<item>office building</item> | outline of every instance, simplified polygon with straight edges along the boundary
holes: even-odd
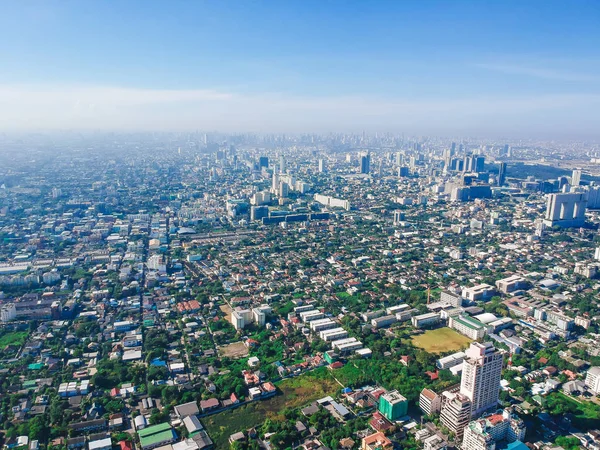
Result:
[[[571,180],[571,185],[574,186],[580,186],[581,182],[582,171],[579,169],[575,169],[574,171],[573,169]]]
[[[394,421],[406,415],[408,408],[408,400],[397,391],[395,390],[379,396],[379,410],[389,421]]]
[[[370,155],[367,151],[367,153],[361,155],[360,158],[360,173],[363,174],[368,174],[370,171]]]
[[[394,211],[394,223],[393,221],[394,226],[396,226],[400,224],[401,222],[405,220],[405,214],[403,211],[397,210],[398,211]]]
[[[507,164],[505,162],[501,162],[499,166],[498,182],[498,186],[502,186],[505,184]]]
[[[279,185],[278,196],[281,198],[287,198],[289,195],[289,185],[286,183],[282,181]]]
[[[587,372],[585,380],[585,384],[591,392],[592,391],[595,395],[600,394],[600,366],[589,367],[591,368]]]
[[[483,343],[473,342],[465,353],[467,356],[463,363],[463,370],[461,378],[461,384],[460,393],[468,398],[472,403],[472,416],[477,417],[486,412],[497,408],[500,388],[500,382],[503,363],[503,359],[502,354],[495,349],[491,342]]]
[[[284,156],[282,154],[279,159],[279,169],[281,173],[285,173],[287,169],[286,160]]]
[[[475,156],[474,161],[474,168],[471,170],[478,173],[480,172],[484,172],[485,164],[485,157],[480,155],[481,156]]]
[[[587,206],[587,193],[560,193],[556,194],[548,194],[546,213],[544,223],[548,226],[571,227],[579,227],[584,225],[585,221],[585,214]]]
[[[269,167],[269,160],[267,156],[260,156],[259,159],[259,167],[260,169]]]
[[[401,177],[406,177],[410,176],[410,171],[409,167],[403,166],[398,168],[398,176]]]
[[[326,170],[326,164],[324,159],[319,159],[318,164],[318,170],[320,173],[324,173]]]

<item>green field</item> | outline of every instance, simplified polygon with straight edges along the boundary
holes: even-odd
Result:
[[[590,401],[578,400],[568,396],[561,392],[555,392],[546,397],[546,403],[553,401],[552,397],[556,397],[558,401],[562,401],[566,407],[564,408],[564,412],[570,412],[575,416],[572,420],[573,424],[579,428],[584,429],[591,429],[600,427],[600,405],[595,404]]]
[[[28,332],[24,331],[16,331],[14,332],[9,332],[4,334],[0,336],[0,349],[1,349],[8,345],[13,345],[22,346],[28,336]]]
[[[412,343],[417,347],[421,348],[430,353],[440,353],[450,351],[458,351],[464,349],[472,340],[462,335],[450,328],[445,327],[433,330],[429,330],[422,334],[412,337]]]
[[[244,431],[253,426],[259,426],[268,418],[277,419],[285,408],[295,408],[302,407],[320,398],[338,392],[341,388],[333,379],[326,368],[320,368],[312,372],[295,378],[286,379],[276,384],[280,393],[270,399],[252,402],[235,409],[226,411],[201,419],[216,448],[228,448],[228,439],[231,434],[240,431]]]

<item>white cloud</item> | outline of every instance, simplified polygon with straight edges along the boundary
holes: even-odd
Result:
[[[600,94],[539,95],[524,97],[485,97],[462,99],[434,99],[410,100],[354,96],[338,97],[303,97],[271,93],[250,95],[210,90],[163,90],[97,86],[48,86],[0,85],[0,131],[42,129],[131,130],[188,130],[207,129],[227,131],[288,132],[310,132],[375,130],[382,131],[402,131],[418,133],[455,133],[494,134],[559,132],[562,128],[574,132],[597,133],[593,124],[600,122]]]

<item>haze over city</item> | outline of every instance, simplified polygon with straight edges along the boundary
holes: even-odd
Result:
[[[0,122],[3,130],[72,130],[175,131],[210,130],[232,132],[401,132],[432,135],[572,139],[597,139],[600,116],[600,11],[597,2],[514,1],[500,2],[453,1],[397,2],[85,2],[51,1],[3,2],[0,17]]]
[[[600,4],[596,1],[276,1],[0,0],[0,450],[600,450]]]

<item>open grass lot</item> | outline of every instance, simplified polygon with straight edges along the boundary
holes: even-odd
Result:
[[[0,349],[8,345],[14,345],[21,346],[25,341],[29,332],[23,331],[13,331],[15,332],[10,332],[0,335]]]
[[[306,405],[320,398],[338,392],[341,388],[332,377],[326,368],[320,368],[314,371],[295,378],[286,379],[276,383],[280,393],[274,397],[261,401],[256,401],[242,406],[233,410],[226,411],[201,419],[204,426],[215,443],[216,448],[228,448],[228,439],[230,435],[236,432],[245,430],[253,426],[259,426],[268,418],[276,419],[281,412],[287,407],[294,408]]]
[[[445,327],[440,329],[429,330],[422,334],[413,337],[412,341],[415,346],[421,348],[430,353],[440,353],[450,351],[458,351],[465,348],[472,341],[468,338],[462,335],[450,328]]]

